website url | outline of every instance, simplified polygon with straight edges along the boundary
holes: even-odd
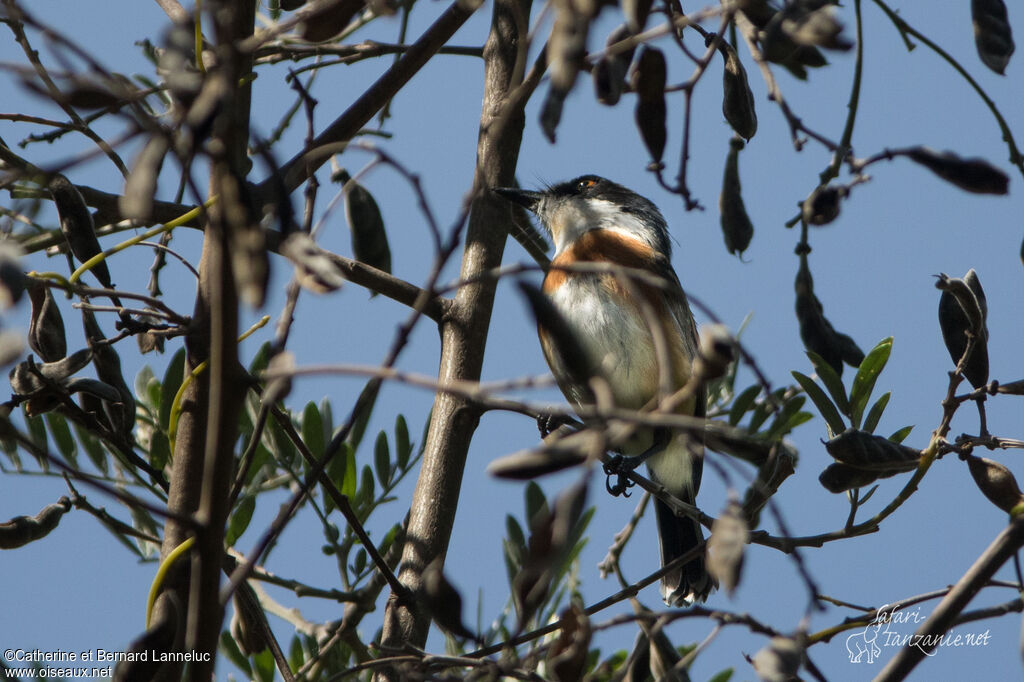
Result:
[[[66,678],[110,678],[113,674],[113,666],[99,667],[71,667],[9,668],[0,666],[4,679],[27,679],[61,677]]]

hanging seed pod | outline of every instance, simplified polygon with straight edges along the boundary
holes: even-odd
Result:
[[[137,157],[131,172],[126,180],[124,195],[119,198],[119,207],[124,217],[144,221],[150,217],[154,198],[156,194],[158,177],[169,145],[167,137],[161,134],[152,136]]]
[[[712,525],[711,535],[708,540],[707,565],[708,572],[716,579],[732,598],[740,582],[745,548],[749,538],[749,529],[738,502],[733,498]]]
[[[757,130],[757,119],[753,95],[749,85],[745,70],[734,48],[723,40],[718,47],[726,60],[723,72],[723,96],[722,109],[724,117],[736,133],[748,140],[754,136]]]
[[[987,304],[984,292],[975,271],[971,268],[963,279],[951,278],[941,273],[935,286],[943,291],[939,304],[939,322],[944,342],[954,364],[959,363],[967,349],[968,333],[976,338],[971,354],[965,361],[963,375],[976,389],[988,384],[989,362],[987,348]]]
[[[666,61],[662,52],[656,48],[645,47],[641,52],[633,72],[632,85],[637,95],[637,103],[635,113],[636,122],[642,138],[654,162],[660,163],[667,140],[665,91],[667,75]]]
[[[476,636],[465,625],[462,618],[463,601],[459,592],[449,581],[443,573],[443,559],[439,558],[429,564],[423,572],[423,585],[421,593],[425,607],[439,627],[452,635],[475,640]]]
[[[951,152],[939,152],[923,146],[906,149],[901,153],[917,163],[924,166],[943,179],[969,192],[975,193],[1004,195],[1008,193],[1009,177],[1002,171],[980,158],[965,159]]]
[[[591,8],[579,7],[571,0],[555,0],[555,15],[547,50],[549,72],[552,90],[559,92],[564,97],[572,88],[586,56],[586,44],[590,23],[587,13]]]
[[[744,204],[738,167],[738,154],[745,144],[738,138],[734,137],[730,141],[730,147],[724,168],[722,189],[719,200],[720,222],[725,244],[729,253],[740,255],[747,249],[753,237],[754,229]]]
[[[1008,19],[1007,9],[1003,0],[971,0],[972,21],[976,46],[980,58],[986,66],[997,73],[1002,75],[1015,49],[1011,28]]]
[[[57,527],[63,515],[73,508],[68,497],[61,497],[57,503],[47,505],[35,516],[17,516],[4,523],[0,523],[0,549],[13,549],[23,546],[46,536]]]
[[[797,45],[803,46],[820,47],[833,50],[844,51],[851,49],[853,44],[842,35],[843,25],[835,17],[835,8],[829,4],[807,11],[809,7],[802,7],[800,3],[791,3],[780,13],[782,17],[781,28]]]
[[[10,240],[0,241],[0,310],[9,308],[15,304],[21,299],[27,284],[27,278],[22,267],[21,261],[23,254],[21,247],[15,244]]]
[[[995,505],[1010,514],[1024,502],[1024,495],[1021,491],[1013,474],[1006,466],[990,459],[966,455],[966,460],[971,474],[982,493]]]
[[[82,196],[76,187],[64,175],[55,175],[50,181],[48,188],[58,211],[61,229],[75,258],[82,264],[102,251],[96,235],[92,216]],[[113,288],[109,270],[105,261],[101,261],[90,270],[105,288]]]
[[[561,627],[557,637],[548,650],[545,660],[545,668],[557,682],[568,682],[584,679],[592,632],[589,620],[584,610],[574,602],[561,612],[560,617]]]
[[[623,14],[626,19],[628,28],[632,34],[639,34],[645,27],[653,5],[653,0],[623,0],[621,5]]]
[[[772,638],[769,644],[756,653],[751,661],[755,671],[760,679],[767,682],[780,682],[798,679],[797,674],[802,664],[805,654],[805,646],[790,638],[778,636]]]
[[[290,260],[295,267],[295,275],[300,286],[315,293],[322,294],[337,290],[342,286],[345,280],[343,272],[332,258],[332,254],[322,249],[305,232],[294,232],[285,239],[280,248],[280,253]]]
[[[323,42],[341,33],[363,9],[365,4],[363,0],[343,0],[333,3],[329,3],[307,15],[301,25],[300,34],[303,39],[310,42]]]
[[[735,358],[735,341],[725,325],[719,324],[708,324],[701,327],[699,338],[699,352],[693,363],[694,373],[704,381],[710,381],[724,375]]]
[[[561,118],[564,103],[565,95],[550,87],[542,105],[539,120],[542,131],[550,143],[554,144],[556,140],[556,130]]]
[[[801,264],[795,282],[796,297],[795,310],[799,325],[800,335],[806,349],[815,352],[841,376],[843,371],[843,352],[837,340],[835,330],[823,313],[823,307],[813,290],[813,282],[805,256],[801,254]]]
[[[246,180],[222,165],[215,171],[219,198],[217,206],[227,231],[229,251],[231,258],[232,272],[240,297],[252,307],[257,308],[263,304],[269,279],[269,261],[265,233],[260,219],[261,215]]]
[[[852,337],[841,332],[834,332],[837,343],[840,350],[842,361],[854,368],[859,368],[865,357],[864,353]]]
[[[99,380],[115,388],[120,395],[120,401],[104,401],[103,406],[112,428],[116,434],[131,442],[135,423],[136,402],[133,395],[123,377],[120,358],[117,352],[106,340],[92,312],[83,310],[83,324],[88,345],[93,354],[92,361]]]
[[[49,287],[35,280],[28,280],[28,291],[32,306],[31,318],[28,336],[29,347],[45,362],[54,362],[64,358],[67,354],[66,332],[60,311]]]
[[[826,225],[834,221],[840,213],[840,207],[841,199],[845,197],[847,193],[846,188],[828,185],[817,187],[802,204],[801,211],[804,222],[810,225],[821,226]]]
[[[884,437],[853,429],[848,429],[825,443],[826,451],[839,462],[862,469],[877,472],[885,472],[898,473],[916,469],[920,461],[921,451],[892,441]]]
[[[381,212],[371,193],[362,186],[352,180],[346,171],[342,170],[334,175],[343,185],[346,217],[351,231],[351,241],[354,257],[359,261],[391,274],[391,254]]]
[[[591,72],[597,99],[600,103],[611,106],[618,102],[625,87],[625,80],[636,48],[631,48],[626,51],[610,55],[606,54],[598,60]],[[627,26],[621,25],[610,34],[606,42],[606,47],[610,47],[629,37],[631,33]]]

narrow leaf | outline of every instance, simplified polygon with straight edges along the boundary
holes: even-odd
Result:
[[[888,337],[875,346],[868,354],[858,369],[852,385],[850,394],[851,412],[851,418],[855,428],[859,428],[862,416],[878,376],[884,368],[891,353],[892,345],[892,337]]]
[[[846,427],[838,410],[822,389],[813,380],[799,372],[793,371],[791,373],[816,406],[820,414],[825,420],[832,435],[836,435],[842,432]]]

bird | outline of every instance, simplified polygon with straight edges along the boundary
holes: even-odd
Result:
[[[656,404],[661,386],[660,356],[668,360],[672,392],[684,386],[691,378],[699,347],[696,325],[684,291],[671,264],[671,242],[666,221],[654,203],[622,185],[596,175],[585,175],[538,191],[497,187],[494,192],[534,213],[552,237],[555,251],[541,288],[577,344],[590,371],[606,380],[617,408],[639,410]],[[646,461],[651,479],[681,501],[693,504],[700,485],[703,461],[703,438],[642,427],[619,449],[622,456]],[[581,379],[578,358],[563,358],[557,333],[538,315],[538,331],[544,356],[563,394],[576,407],[594,403],[585,377]],[[662,567],[704,542],[701,527],[694,518],[676,516],[667,503],[654,499]],[[705,600],[714,586],[702,552],[690,562],[666,574],[661,581],[661,595],[666,604],[677,607]],[[613,273],[565,269],[579,263],[610,264],[644,271],[661,279],[662,287],[633,277],[627,281]],[[705,414],[705,389],[699,388],[676,411],[701,417]],[[659,324],[661,332],[652,332],[652,311]],[[654,348],[663,339],[668,348],[660,354]],[[614,495],[624,488],[608,487]]]

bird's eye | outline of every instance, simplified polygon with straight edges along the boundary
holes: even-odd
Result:
[[[589,178],[578,181],[577,190],[582,191],[593,187],[598,183],[593,179]]]

